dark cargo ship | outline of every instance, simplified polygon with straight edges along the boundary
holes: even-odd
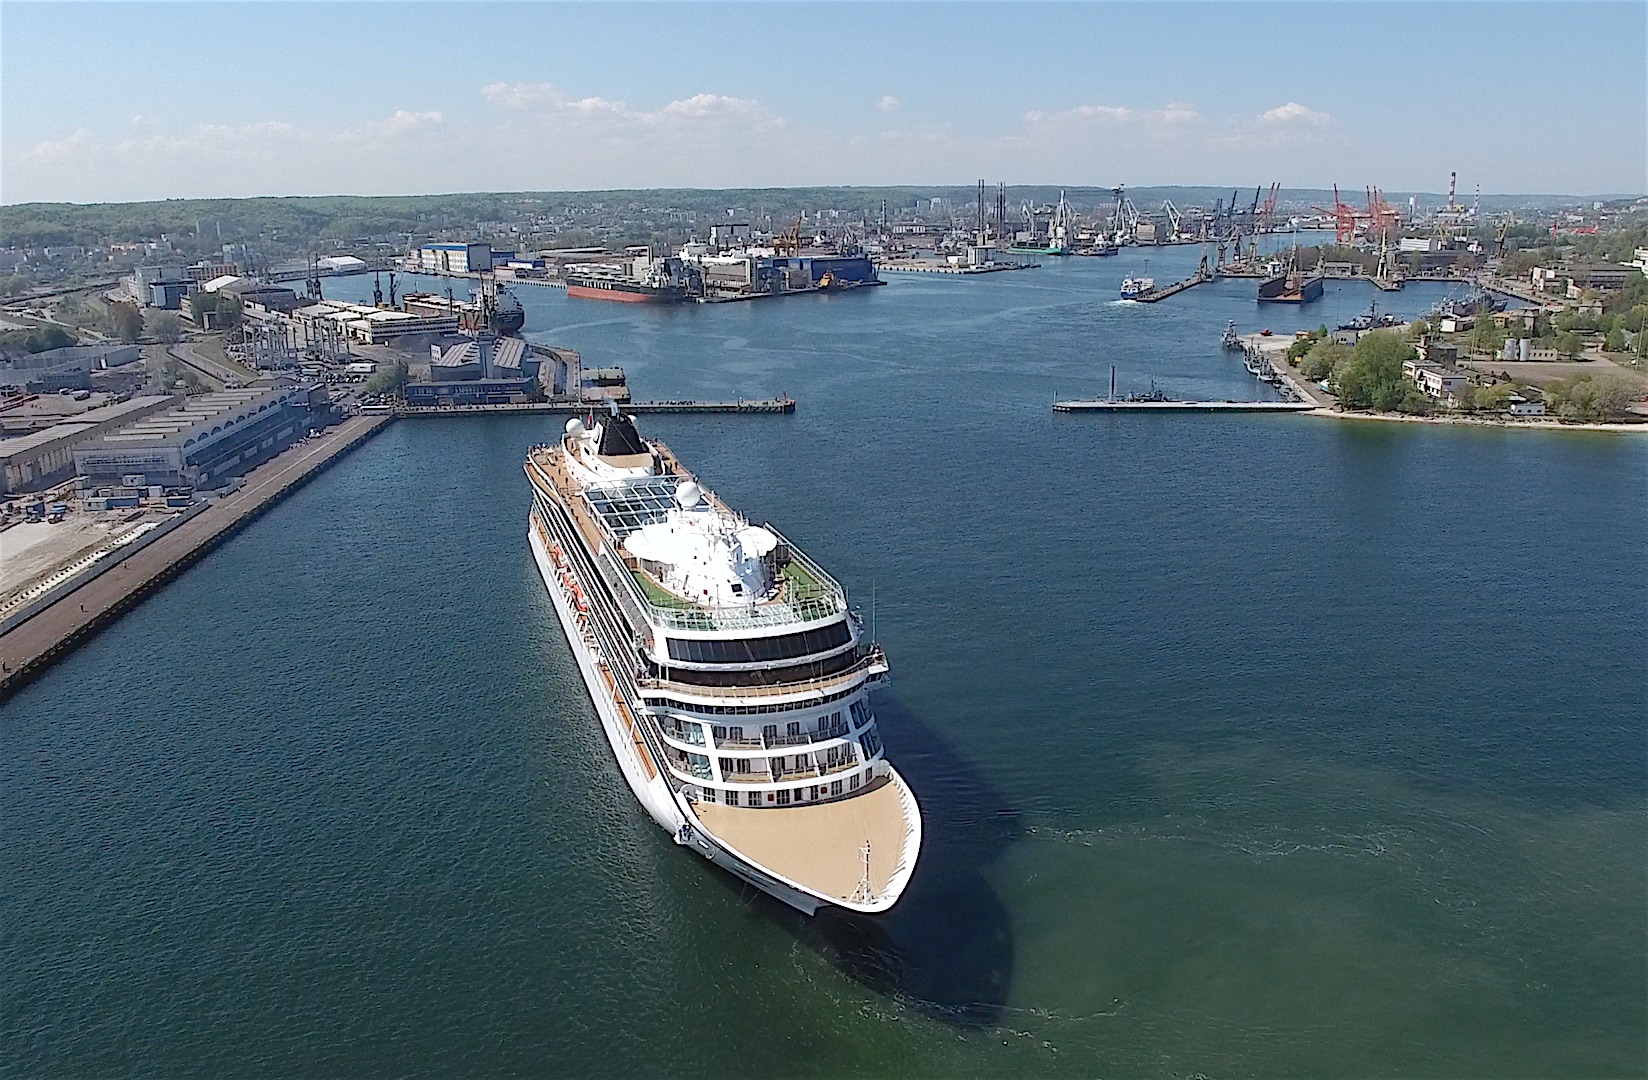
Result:
[[[514,336],[524,327],[525,312],[518,299],[501,286],[490,300],[486,297],[468,301],[458,301],[448,296],[426,293],[409,293],[403,298],[402,306],[408,313],[437,317],[456,314],[460,321],[460,327],[469,334],[485,330],[503,336]]]

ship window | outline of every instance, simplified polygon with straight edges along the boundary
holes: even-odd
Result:
[[[718,761],[722,775],[725,776],[733,772],[734,766],[733,759],[727,758],[719,758]]]
[[[803,799],[803,789],[797,787],[794,791],[794,802],[800,803]]]
[[[764,740],[776,739],[778,730],[776,724],[763,725],[762,731]]]
[[[873,728],[864,730],[860,737],[860,741],[866,759],[872,758],[880,751],[881,747],[877,733]]]
[[[748,796],[748,805],[754,807],[759,806],[761,801],[761,793],[751,791]]]
[[[789,789],[782,789],[777,792],[777,801],[778,805],[786,806],[790,804],[791,798]]]
[[[871,718],[868,708],[863,701],[857,700],[851,702],[849,707],[855,727],[862,727],[869,723]]]
[[[727,738],[728,733],[726,727],[721,725],[712,725],[712,733],[714,738],[719,741]]]
[[[800,736],[800,722],[789,722],[787,725],[787,735],[792,736]]]
[[[843,792],[843,785],[841,781],[837,780],[830,783],[830,794],[833,796],[840,796]]]
[[[671,659],[693,663],[716,664],[753,663],[790,659],[821,653],[846,645],[851,641],[851,630],[843,620],[825,627],[788,634],[764,637],[733,639],[667,638],[667,650]]]
[[[818,800],[821,788],[817,785],[812,785],[809,789],[809,798],[812,800]]]
[[[742,774],[749,774],[751,770],[750,760],[746,758],[739,758],[735,760],[736,772]]]
[[[849,786],[851,790],[857,790],[860,786],[860,774],[854,773],[850,778]]]
[[[728,729],[728,737],[734,740],[742,740],[744,737],[742,726],[733,726]]]

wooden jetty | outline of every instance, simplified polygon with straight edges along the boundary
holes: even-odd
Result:
[[[1097,399],[1056,402],[1053,406],[1054,412],[1214,412],[1237,413],[1274,412],[1299,412],[1315,410],[1321,406],[1313,402],[1289,401],[1186,401],[1164,400],[1118,400]]]

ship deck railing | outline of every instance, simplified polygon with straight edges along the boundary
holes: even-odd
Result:
[[[834,674],[798,682],[756,686],[707,686],[648,676],[638,677],[636,683],[641,690],[654,693],[665,693],[678,697],[699,699],[714,698],[746,698],[773,697],[815,693],[821,695],[857,680],[878,666],[885,672],[887,662],[879,646],[872,645],[861,658],[848,668]]]
[[[834,763],[804,768],[787,768],[777,771],[760,770],[747,773],[732,772],[723,774],[723,782],[746,784],[782,784],[821,779],[861,767],[863,763],[850,755],[845,759]]]
[[[776,598],[733,607],[705,607],[670,593],[626,557],[620,558],[628,572],[624,576],[629,592],[653,624],[669,630],[731,631],[808,623],[829,619],[848,610],[846,591],[771,526],[766,526],[788,549],[791,560],[781,573],[783,584]]]
[[[629,596],[654,625],[667,629],[709,631],[732,631],[808,623],[827,619],[847,611],[848,601],[845,589],[776,528],[765,525],[790,555],[782,574],[784,585],[775,598],[733,607],[705,607],[674,595],[653,583],[622,553],[622,536],[617,535],[602,514],[582,498],[583,490],[559,459],[545,448],[543,456],[533,451],[532,460],[575,510],[575,516],[594,528],[585,534],[592,550],[605,543],[625,569],[621,583]],[[692,477],[664,443],[656,441],[654,448],[670,473],[684,480]],[[738,515],[707,490],[708,497],[728,516]],[[663,501],[658,499],[657,520],[663,520]]]

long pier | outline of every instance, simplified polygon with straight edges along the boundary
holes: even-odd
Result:
[[[289,450],[250,472],[239,489],[218,497],[161,536],[100,568],[99,572],[55,594],[54,600],[0,634],[0,701],[5,699],[51,664],[210,552],[347,452],[364,442],[395,419],[389,414],[353,416],[322,437]]]
[[[1314,402],[1292,401],[1200,401],[1118,400],[1096,399],[1056,402],[1053,406],[1054,412],[1225,412],[1229,413],[1280,412],[1298,412],[1315,410],[1320,407]]]
[[[785,397],[774,399],[741,399],[729,401],[654,401],[619,403],[620,410],[631,413],[711,413],[790,414],[796,410],[796,399]],[[587,400],[582,402],[562,401],[440,406],[400,406],[395,411],[395,415],[405,417],[474,415],[521,413],[554,413],[579,414],[591,410],[602,411],[607,407],[604,400]]]
[[[1212,274],[1198,274],[1158,290],[1136,297],[1139,303],[1155,303],[1168,298],[1212,279]]]

